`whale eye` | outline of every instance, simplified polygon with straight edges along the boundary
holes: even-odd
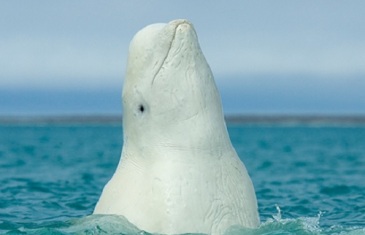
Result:
[[[145,109],[144,105],[140,104],[138,108],[138,109],[142,114],[145,110]]]

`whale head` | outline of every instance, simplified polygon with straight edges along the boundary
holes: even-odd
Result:
[[[225,125],[220,98],[211,70],[200,48],[195,30],[191,23],[186,20],[175,20],[167,24],[155,24],[147,26],[138,32],[130,43],[128,60],[123,90],[123,114],[124,138],[125,144],[136,143],[141,146],[150,145],[163,145],[207,147],[220,143],[221,144],[230,143]],[[215,132],[214,139],[210,133]]]

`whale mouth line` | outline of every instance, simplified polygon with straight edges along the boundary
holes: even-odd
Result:
[[[166,60],[169,55],[174,41],[176,36],[177,29],[180,25],[185,24],[189,24],[185,21],[184,21],[182,22],[181,22],[177,24],[176,25],[174,29],[174,33],[172,38],[169,44],[168,50],[164,58],[163,59],[161,64],[155,73],[152,79],[152,82],[151,84],[152,86],[158,74],[162,68]]]

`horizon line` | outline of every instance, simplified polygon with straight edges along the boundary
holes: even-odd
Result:
[[[310,114],[290,113],[279,114],[271,113],[261,114],[258,113],[254,114],[224,114],[225,120],[228,124],[233,123],[253,123],[262,124],[266,123],[279,124],[291,123],[306,124],[327,123],[350,124],[365,124],[365,114],[315,114],[317,113]],[[35,124],[42,123],[40,124],[75,123],[118,123],[122,124],[122,114],[61,114],[59,115],[0,115],[0,124]]]

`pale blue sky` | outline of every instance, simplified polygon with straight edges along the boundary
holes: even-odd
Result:
[[[0,7],[0,115],[15,114],[109,113],[120,113],[120,92],[122,85],[129,41],[138,30],[148,24],[168,21],[178,18],[186,18],[192,21],[197,31],[201,46],[214,73],[221,92],[226,113],[365,113],[365,1],[312,0],[308,1],[215,1],[108,1],[82,0],[40,1],[1,0]]]

